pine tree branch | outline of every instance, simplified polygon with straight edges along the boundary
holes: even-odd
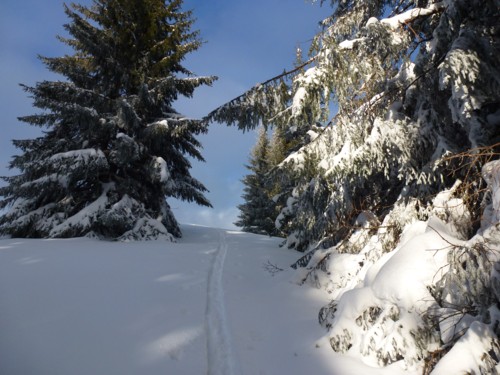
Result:
[[[266,86],[278,80],[291,75],[299,71],[305,67],[318,60],[322,54],[322,50],[319,53],[295,68],[284,72],[265,81],[256,85],[252,88],[244,93],[236,97],[212,111],[201,120],[206,124],[217,121],[232,124],[241,120],[230,111],[231,108],[234,108],[250,95],[256,92]],[[444,10],[445,6],[443,2],[438,2],[426,8],[415,8],[406,10],[402,13],[374,22],[379,22],[392,31],[397,29],[404,25],[409,26],[410,23],[419,18],[429,16]],[[366,37],[362,37],[343,41],[338,45],[339,50],[346,50],[353,49],[356,44],[366,39]],[[264,116],[258,113],[257,108],[249,110],[253,118],[251,122]],[[257,124],[240,124],[240,128],[246,129]],[[375,21],[369,20],[367,25]],[[224,116],[224,111],[230,114]]]
[[[202,121],[205,123],[209,123],[217,120],[220,112],[227,108],[229,108],[240,101],[246,97],[251,93],[264,87],[280,79],[291,75],[299,71],[312,63],[317,60],[319,55],[316,55],[308,60],[302,64],[289,71],[285,71],[282,73],[263,82],[257,84],[252,88],[244,93],[232,99],[221,106],[210,112],[207,116],[203,117]]]
[[[374,106],[383,99],[389,97],[394,94],[401,92],[405,93],[410,87],[414,85],[420,80],[424,77],[430,72],[437,68],[446,57],[446,55],[444,55],[440,58],[432,65],[415,78],[412,81],[402,88],[395,88],[391,90],[379,93],[371,97],[371,98],[349,114],[348,117],[353,117],[351,116],[357,115],[363,112],[367,112]],[[334,125],[335,120],[341,115],[339,111],[328,123],[327,126]]]
[[[257,85],[257,87],[261,86],[265,86],[270,83],[282,78],[290,75],[302,69],[306,66],[309,65],[316,60],[317,60],[318,56],[318,54],[307,61],[293,69],[289,71],[286,71],[279,75],[269,79],[266,81],[262,83]]]

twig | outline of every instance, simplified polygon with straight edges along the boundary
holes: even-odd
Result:
[[[264,269],[270,273],[273,277],[276,273],[278,273],[285,270],[272,263],[268,260],[267,263],[264,263]]]
[[[429,225],[428,227],[438,234],[438,235],[442,240],[446,242],[451,246],[455,248],[460,247],[461,247],[461,245],[455,244],[451,242],[442,236],[441,233],[431,226]]]

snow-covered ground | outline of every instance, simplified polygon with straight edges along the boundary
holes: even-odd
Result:
[[[369,368],[358,359],[334,353],[329,345],[327,333],[318,323],[318,310],[330,301],[326,292],[295,283],[298,275],[287,267],[299,257],[298,253],[278,247],[279,239],[231,231],[193,226],[183,226],[184,237],[177,244],[159,241],[127,243],[97,241],[89,239],[47,240],[5,239],[0,241],[0,375],[45,375],[208,374],[212,375],[243,374],[329,374],[397,374],[403,372],[397,364],[385,369]],[[286,270],[273,274],[271,264]]]

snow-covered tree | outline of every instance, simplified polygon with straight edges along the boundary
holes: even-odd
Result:
[[[238,206],[240,213],[237,220],[234,224],[242,228],[242,230],[250,233],[274,235],[276,231],[274,222],[276,217],[275,204],[272,198],[270,187],[268,182],[269,178],[270,166],[269,160],[270,144],[266,128],[262,126],[259,130],[257,141],[251,152],[249,163],[246,167],[251,173],[245,176],[242,181],[244,185],[244,192],[242,196],[244,203]]]
[[[49,70],[63,76],[65,80],[38,82],[35,87],[22,86],[33,98],[35,107],[41,109],[40,113],[19,118],[23,122],[45,128],[43,136],[35,139],[13,141],[23,154],[14,157],[9,167],[21,171],[18,175],[4,178],[8,185],[0,189],[1,205],[9,210],[0,220],[0,232],[22,237],[70,237],[94,234],[101,237],[125,240],[147,238],[172,238],[182,234],[166,200],[169,196],[210,206],[204,194],[206,187],[191,176],[188,156],[203,161],[196,135],[207,130],[202,121],[186,118],[175,111],[171,104],[180,96],[190,97],[198,86],[211,84],[216,77],[198,77],[182,65],[184,57],[200,47],[199,33],[191,30],[193,23],[192,12],[182,10],[182,0],[94,0],[90,7],[74,4],[64,9],[70,21],[65,27],[70,37],[58,38],[74,50],[74,54],[60,57],[41,57]]]
[[[500,3],[496,0],[331,0],[333,13],[322,22],[322,30],[313,41],[310,58],[301,65],[259,85],[212,112],[207,118],[249,129],[261,122],[292,130],[307,129],[313,124],[323,124],[300,149],[287,156],[279,166],[289,177],[286,202],[276,223],[288,234],[287,244],[306,253],[295,266],[304,266],[302,280],[326,289],[332,294],[332,302],[320,312],[320,322],[329,329],[331,346],[338,352],[356,351],[384,365],[403,359],[406,367],[425,363],[428,373],[435,367],[435,374],[447,373],[444,363],[449,364],[475,344],[480,348],[456,373],[491,373],[498,369],[499,352],[498,273],[499,236],[495,229],[499,218],[491,215],[487,225],[481,220],[485,207],[490,211],[485,179],[496,198],[493,175],[481,173],[484,163],[499,157],[500,115]],[[402,278],[400,282],[388,276],[388,270]]]
[[[267,129],[261,126],[256,144],[251,152],[250,165],[246,167],[252,172],[242,180],[245,186],[243,197],[245,203],[239,206],[241,212],[238,220],[235,224],[250,232],[281,236],[288,230],[280,225],[284,218],[281,211],[287,204],[288,197],[298,179],[309,180],[314,174],[316,167],[312,157],[308,158],[303,169],[299,173],[292,167],[288,168],[288,164],[285,160],[290,154],[296,151],[309,140],[309,134],[304,133],[305,128],[301,127],[302,133],[295,129],[274,128],[270,141],[267,135]]]
[[[404,191],[405,196],[417,196],[425,201],[434,193],[454,183],[457,173],[444,156],[478,146],[492,144],[498,132],[493,120],[498,86],[494,37],[495,2],[488,2],[476,17],[477,10],[469,12],[470,5],[460,2],[416,3],[412,1],[331,1],[336,11],[323,22],[323,29],[314,40],[311,58],[302,66],[259,85],[210,114],[208,119],[234,124],[243,129],[253,128],[260,121],[293,129],[308,127],[317,122],[328,123],[322,134],[286,160],[294,162],[297,169],[302,168],[303,153],[318,155],[318,163],[328,179],[328,203],[318,206],[315,215],[325,217],[314,231],[317,235],[298,241],[309,243],[331,236],[337,238],[336,228],[350,227],[359,212],[369,209],[382,216]],[[464,29],[460,24],[471,16],[485,30],[475,31],[472,26]],[[479,41],[472,53],[462,43],[472,43],[471,38]],[[467,84],[474,87],[473,92],[467,94],[459,88]],[[311,200],[310,189],[303,186],[302,191],[310,191],[300,201]],[[328,116],[331,107],[339,108],[332,119]],[[485,18],[486,25],[475,18]],[[294,211],[301,210],[299,202]]]

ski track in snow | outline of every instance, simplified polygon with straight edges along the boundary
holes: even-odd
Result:
[[[207,350],[208,375],[233,375],[235,372],[235,366],[234,357],[232,352],[231,339],[227,321],[222,280],[224,263],[227,251],[227,244],[225,234],[221,232],[218,247],[208,276],[207,293],[206,316]]]

